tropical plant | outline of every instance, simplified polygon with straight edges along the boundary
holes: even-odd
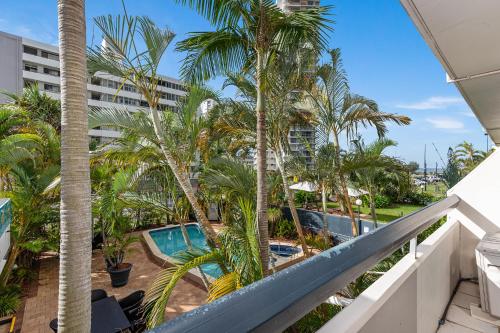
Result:
[[[340,189],[340,193],[343,197],[350,217],[353,235],[357,235],[356,219],[350,201],[348,192],[346,175],[341,171],[342,165],[340,138],[343,134],[348,140],[356,136],[360,126],[366,127],[374,126],[379,137],[383,137],[387,131],[386,122],[393,122],[399,125],[405,125],[410,123],[410,118],[400,115],[381,112],[375,101],[359,95],[355,95],[350,92],[346,73],[342,65],[340,49],[332,49],[330,53],[330,62],[320,66],[317,70],[318,81],[308,95],[308,101],[315,113],[315,121],[319,134],[320,143],[329,144],[332,136],[334,147],[334,169]]]
[[[478,164],[484,160],[487,155],[485,152],[475,149],[472,143],[465,141],[455,147],[454,152],[454,157],[458,165],[461,170],[462,176],[466,175],[474,169]]]
[[[0,317],[3,317],[15,314],[21,304],[21,288],[17,285],[12,285],[0,288]]]
[[[308,77],[296,59],[300,56],[293,53],[285,56],[280,55],[275,63],[269,67],[267,75],[269,83],[266,93],[266,131],[268,148],[273,152],[277,167],[282,180],[282,184],[285,195],[297,232],[298,237],[304,252],[308,256],[308,250],[295,205],[293,192],[289,186],[289,176],[285,161],[292,157],[288,137],[290,130],[295,126],[306,125],[309,113],[298,108],[301,97],[301,91],[306,85]],[[232,136],[236,142],[234,146],[249,145],[254,147],[256,139],[255,128],[257,120],[254,112],[257,94],[254,80],[249,76],[229,74],[224,86],[232,85],[238,88],[240,95],[244,97],[244,101],[230,101],[228,107],[233,109],[237,112],[226,113],[226,117],[220,119],[218,125],[220,130]]]
[[[175,267],[165,269],[159,273],[146,294],[144,306],[144,310],[148,328],[154,327],[163,322],[165,310],[170,296],[178,281],[191,269],[210,263],[220,265],[222,274],[210,285],[208,298],[209,302],[260,279],[263,277],[263,268],[259,259],[259,247],[255,214],[255,174],[252,169],[233,161],[227,160],[219,160],[212,163],[209,168],[204,170],[202,180],[206,187],[216,189],[225,193],[231,214],[223,214],[229,219],[224,221],[225,226],[218,236],[220,247],[207,250],[196,248],[176,254],[177,263]],[[254,186],[247,187],[250,182]]]
[[[177,50],[188,52],[180,72],[185,79],[199,81],[209,79],[215,76],[230,73],[246,73],[254,77],[256,89],[255,108],[257,120],[256,125],[257,201],[256,205],[259,233],[260,257],[266,272],[269,261],[266,181],[266,109],[267,89],[271,81],[267,75],[278,54],[286,54],[298,47],[308,46],[312,50],[320,52],[326,42],[324,34],[331,22],[324,16],[329,8],[321,7],[287,13],[282,12],[272,0],[255,0],[243,1],[223,0],[219,1],[205,0],[176,0],[180,3],[186,4],[195,9],[215,27],[216,31],[190,33],[188,38],[178,43]]]
[[[375,141],[369,145],[365,145],[362,139],[358,139],[353,141],[355,149],[356,158],[360,160],[360,164],[355,171],[356,182],[364,189],[368,192],[369,204],[372,218],[374,222],[374,226],[377,227],[377,218],[376,211],[378,199],[379,205],[385,196],[381,196],[379,192],[381,185],[380,180],[385,180],[384,174],[397,170],[405,171],[403,166],[399,161],[394,158],[384,155],[384,151],[388,148],[396,146],[396,142],[383,138]],[[390,204],[390,199],[388,198],[388,204]]]
[[[90,299],[91,283],[91,196],[89,162],[89,149],[87,103],[87,89],[85,9],[84,0],[58,0],[59,56],[60,60],[61,84],[61,179],[60,232],[61,236],[58,305],[58,332],[90,332],[91,301]]]
[[[60,132],[61,124],[61,108],[60,103],[57,99],[53,99],[44,92],[41,92],[37,83],[36,82],[25,87],[20,95],[13,93],[4,92],[3,94],[12,100],[11,104],[16,106],[26,111],[27,118],[34,120],[39,120],[48,123],[55,128],[57,132]]]
[[[129,207],[127,203],[122,197],[126,192],[131,191],[134,184],[134,169],[121,169],[114,172],[108,173],[108,181],[101,185],[99,191],[95,193],[93,207],[99,216],[101,224],[101,231],[103,235],[103,252],[107,263],[112,267],[119,268],[123,261],[128,248],[132,243],[138,240],[130,234],[132,224],[130,214],[126,212]]]
[[[159,64],[166,50],[175,36],[175,34],[167,28],[162,29],[156,26],[153,21],[146,17],[133,17],[126,14],[122,16],[100,16],[95,18],[94,22],[103,35],[105,46],[93,46],[88,52],[88,67],[91,74],[102,71],[118,76],[122,79],[122,86],[127,82],[131,83],[147,102],[149,119],[143,117],[139,122],[133,121],[133,117],[124,110],[103,110],[100,124],[115,127],[122,130],[139,131],[146,135],[142,138],[160,148],[163,158],[172,171],[190,203],[203,231],[211,245],[215,245],[216,235],[205,213],[196,197],[185,165],[180,164],[181,159],[176,159],[175,152],[182,151],[176,146],[172,147],[168,142],[169,124],[172,118],[172,113],[163,113],[158,110],[163,107],[160,103],[161,93],[158,88],[162,79],[157,74]],[[201,103],[193,103],[197,100],[187,98],[186,109],[197,109]],[[100,126],[94,121],[94,126]],[[196,116],[191,112],[190,117]]]
[[[21,255],[27,255],[25,262],[29,263],[33,253],[38,253],[45,249],[58,247],[48,241],[44,234],[49,228],[54,228],[58,221],[57,207],[58,193],[53,191],[49,191],[50,185],[59,177],[60,167],[60,154],[59,137],[54,129],[48,124],[37,121],[31,124],[29,129],[30,133],[13,134],[0,141],[0,166],[7,171],[8,186],[7,191],[0,192],[0,196],[10,198],[13,206],[13,219],[11,227],[11,245],[5,266],[0,276],[0,286],[6,286],[14,265]]]

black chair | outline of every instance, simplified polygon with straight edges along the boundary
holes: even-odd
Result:
[[[56,317],[55,319],[51,320],[49,324],[49,326],[52,330],[53,332],[57,333],[58,323],[58,321]]]
[[[129,295],[117,301],[122,309],[127,316],[131,315],[135,312],[134,311],[139,309],[140,305],[141,305],[145,295],[145,291],[141,290],[137,290]]]
[[[105,290],[101,289],[95,289],[91,290],[91,302],[94,302],[108,297],[108,296]]]

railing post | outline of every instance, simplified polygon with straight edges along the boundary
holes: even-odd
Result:
[[[410,247],[409,251],[412,255],[414,259],[417,259],[417,251],[416,253],[417,245],[417,238],[415,237],[410,240]]]

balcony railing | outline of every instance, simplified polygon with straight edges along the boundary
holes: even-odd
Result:
[[[3,234],[12,221],[12,208],[10,199],[0,199],[0,236],[3,235]]]
[[[203,332],[280,332],[287,328],[366,271],[410,241],[410,251],[416,251],[416,236],[457,206],[460,200],[458,196],[453,195],[366,234],[339,245],[237,291],[218,300],[177,317],[152,330],[158,333]]]

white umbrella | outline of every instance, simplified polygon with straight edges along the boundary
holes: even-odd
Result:
[[[300,190],[308,192],[316,192],[317,190],[317,185],[311,182],[305,181],[306,182],[301,182],[294,184],[290,186],[290,189],[295,190]]]
[[[368,194],[368,192],[364,190],[360,189],[356,189],[354,188],[348,187],[348,195],[351,197],[358,197],[362,195]]]

